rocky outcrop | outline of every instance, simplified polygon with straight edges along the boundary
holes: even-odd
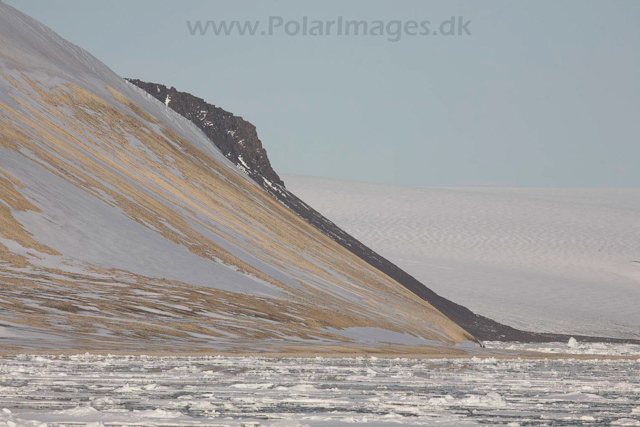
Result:
[[[470,310],[438,295],[400,268],[375,252],[350,235],[290,192],[272,168],[262,144],[257,135],[255,126],[245,120],[190,94],[159,84],[130,79],[129,82],[141,88],[198,126],[221,151],[229,159],[274,197],[323,233],[375,268],[384,273],[432,305],[449,318],[480,340],[535,342],[547,342],[568,341],[569,335],[538,333],[519,330],[474,313]],[[634,340],[582,336],[574,335],[577,340],[588,342],[639,342]]]
[[[168,88],[162,84],[150,83],[134,79],[128,79],[128,81],[144,90],[168,106],[179,114],[196,124],[222,152],[232,162],[246,173],[263,188],[276,184],[284,188],[284,183],[273,169],[256,131],[255,126],[244,119],[188,93],[177,91],[174,87]]]

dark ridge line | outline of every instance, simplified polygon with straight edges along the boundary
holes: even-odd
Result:
[[[174,87],[168,88],[161,84],[145,82],[137,79],[125,79],[167,105],[179,114],[193,122],[230,161],[243,170],[259,185],[276,199],[330,238],[372,266],[390,277],[433,306],[480,341],[500,341],[536,343],[551,342],[566,342],[572,337],[581,342],[625,343],[640,344],[640,339],[631,339],[548,333],[539,333],[520,330],[474,313],[467,308],[442,297],[424,285],[412,276],[350,235],[300,199],[286,188],[284,183],[273,169],[256,131],[255,126],[245,120],[188,93],[177,91]]]

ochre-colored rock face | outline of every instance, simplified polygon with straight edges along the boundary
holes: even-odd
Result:
[[[117,76],[97,60],[4,4],[0,4],[0,267],[0,324],[5,332],[4,349],[204,352],[209,351],[306,351],[311,348],[335,348],[344,353],[383,348],[436,346],[445,352],[473,337],[429,304],[324,235],[270,195],[230,163],[192,124]],[[62,63],[41,53],[57,50]],[[16,39],[12,26],[18,27],[24,36]]]

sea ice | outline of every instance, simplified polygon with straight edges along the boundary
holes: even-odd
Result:
[[[469,426],[487,425],[572,426],[615,425],[640,426],[640,360],[521,359],[475,358],[460,359],[310,358],[195,357],[103,356],[85,355],[73,356],[21,356],[0,358],[0,426],[82,425],[261,426],[295,426],[328,427],[361,424],[384,427],[399,425]]]

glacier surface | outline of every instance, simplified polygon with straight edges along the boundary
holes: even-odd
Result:
[[[640,296],[640,189],[621,189],[446,188],[397,186],[290,175],[283,175],[288,188],[339,226],[443,296],[487,317],[524,330],[640,339],[640,311],[637,307]]]

